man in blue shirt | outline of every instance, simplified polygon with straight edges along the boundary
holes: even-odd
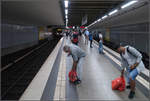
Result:
[[[93,38],[92,33],[89,33],[89,37],[90,43],[90,48],[93,48],[92,45]]]

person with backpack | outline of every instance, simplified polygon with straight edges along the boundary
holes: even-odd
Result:
[[[71,55],[73,59],[73,61],[72,70],[77,71],[77,77],[78,79],[77,78],[78,83],[81,83],[82,77],[81,73],[82,74],[83,67],[82,66],[84,57],[86,56],[85,52],[78,46],[73,44],[70,45],[65,45],[63,48],[64,52],[68,53],[68,56]]]
[[[73,44],[78,45],[78,34],[79,34],[77,30],[74,30],[73,33],[72,39],[72,43],[75,43]]]
[[[131,89],[129,94],[128,97],[129,98],[131,99],[134,98],[135,92],[135,80],[136,78],[140,73],[142,71],[146,68],[145,67],[142,60],[142,54],[137,50],[133,47],[129,46],[124,46],[120,45],[117,47],[117,51],[120,53],[121,59],[122,68],[120,69],[122,69],[121,76],[122,77],[124,73],[124,69],[126,66],[127,76],[127,81],[128,85],[126,87],[127,89]]]

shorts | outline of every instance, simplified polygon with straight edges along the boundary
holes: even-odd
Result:
[[[138,74],[139,74],[136,68],[132,70],[129,69],[128,72],[128,83],[130,78],[132,78],[130,79],[135,80]]]

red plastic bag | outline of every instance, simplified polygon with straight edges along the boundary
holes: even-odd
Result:
[[[118,90],[123,91],[125,90],[125,78],[123,77],[121,77],[122,83],[120,87],[119,86]]]
[[[116,80],[112,80],[112,90],[116,90],[123,91],[125,90],[125,81],[124,77],[120,77],[118,78],[114,79]]]
[[[69,75],[69,79],[71,82],[75,82],[77,79],[77,74],[75,70],[72,70],[70,71],[68,77]]]

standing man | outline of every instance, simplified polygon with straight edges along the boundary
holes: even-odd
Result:
[[[100,54],[104,54],[103,49],[103,37],[100,31],[99,33],[99,52]]]
[[[89,33],[88,29],[86,29],[85,32],[85,46],[87,44],[88,46],[88,41],[89,37],[88,39]]]
[[[83,60],[86,55],[84,51],[79,47],[73,44],[69,45],[65,45],[63,48],[64,52],[68,53],[68,56],[71,55],[73,59],[72,71],[73,70],[77,71],[77,74],[79,83],[81,83],[82,77],[81,72],[82,74],[83,67],[82,66]]]
[[[130,94],[129,92],[128,98],[132,99],[133,97],[134,99],[135,91],[135,80],[138,74],[139,76],[140,72],[144,70],[145,68],[144,63],[143,65],[142,57],[141,53],[134,48],[130,46],[125,46],[124,48],[121,44],[117,49],[120,54],[122,62],[122,69],[121,76],[123,76],[124,72],[124,67],[126,67],[127,73],[128,74],[127,77],[128,86],[126,86],[127,89],[131,89]]]
[[[90,44],[90,48],[93,48],[92,45],[93,38],[92,33],[89,33],[89,38]]]

